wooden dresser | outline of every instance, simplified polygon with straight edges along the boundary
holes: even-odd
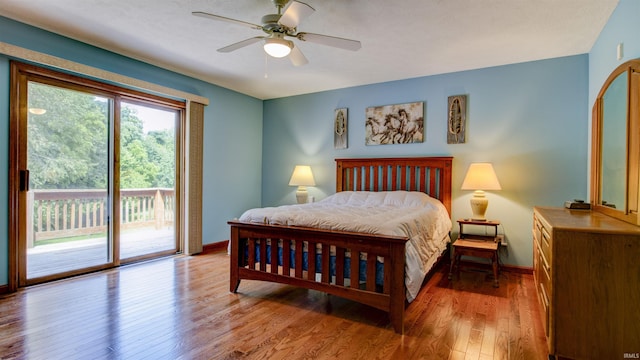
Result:
[[[542,307],[543,323],[551,355],[573,359],[612,359],[635,358],[640,354],[640,228],[597,212],[559,208],[534,207],[533,231],[534,277],[539,301]]]

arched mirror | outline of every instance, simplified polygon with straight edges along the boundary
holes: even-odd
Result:
[[[593,209],[634,224],[640,224],[638,213],[640,178],[639,167],[640,155],[640,98],[640,58],[622,64],[613,71],[604,84],[594,104],[592,120],[593,121],[591,192],[591,198]]]

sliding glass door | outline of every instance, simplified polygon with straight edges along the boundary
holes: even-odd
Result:
[[[147,104],[122,100],[120,115],[120,257],[124,260],[132,260],[158,253],[176,252],[175,208],[176,158],[176,125],[179,119],[179,111],[151,106]]]
[[[12,186],[10,190],[18,202],[11,210],[18,214],[17,255],[18,287],[111,267],[125,263],[181,252],[178,234],[180,204],[179,200],[180,138],[180,125],[183,121],[184,103],[88,80],[29,65],[13,63],[12,68],[12,98],[11,149],[15,156],[10,168],[11,172],[19,175],[19,186]]]
[[[29,81],[26,120],[26,168],[23,174],[26,187],[26,241],[24,248],[26,252],[26,279],[33,279],[103,266],[113,261],[108,223],[111,194],[109,190],[109,143],[113,109],[113,100],[103,96],[37,82]]]

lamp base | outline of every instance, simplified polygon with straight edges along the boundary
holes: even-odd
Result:
[[[296,197],[298,205],[299,204],[303,204],[308,202],[308,193],[305,186],[299,186],[296,192]]]
[[[472,212],[472,220],[486,221],[485,213],[488,206],[488,200],[485,196],[483,190],[476,190],[473,196],[470,201]]]

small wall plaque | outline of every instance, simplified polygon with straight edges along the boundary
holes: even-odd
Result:
[[[334,117],[334,149],[346,149],[348,146],[347,128],[348,122],[348,108],[340,108],[335,110]]]
[[[448,96],[448,115],[447,138],[447,144],[454,144],[465,143],[466,139],[465,135],[466,129],[466,95]]]

